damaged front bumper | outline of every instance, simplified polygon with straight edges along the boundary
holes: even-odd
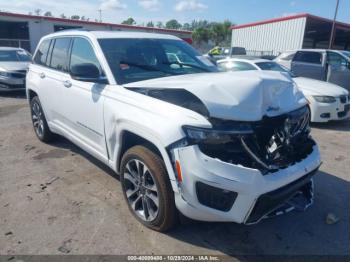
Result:
[[[262,174],[260,170],[226,162],[219,159],[210,157],[201,152],[197,145],[175,148],[173,152],[174,160],[180,164],[182,176],[182,181],[178,183],[180,193],[175,193],[175,200],[177,208],[186,216],[196,220],[211,221],[233,222],[250,224],[255,223],[264,218],[281,214],[294,209],[303,210],[312,204],[313,193],[312,176],[317,170],[321,163],[318,147],[314,145],[311,153],[304,159],[285,168],[269,173]]]

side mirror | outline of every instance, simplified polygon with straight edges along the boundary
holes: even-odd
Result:
[[[107,84],[107,80],[106,78],[101,76],[100,72],[96,65],[95,65],[91,63],[81,63],[83,64],[78,64],[71,67],[71,73],[70,73],[72,78],[79,81],[89,82],[93,82],[98,83]]]

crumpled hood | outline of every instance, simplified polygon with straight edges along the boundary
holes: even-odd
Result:
[[[2,69],[8,71],[26,70],[28,69],[30,63],[28,62],[0,62],[0,70]]]
[[[306,95],[317,95],[332,96],[337,97],[343,95],[348,95],[348,91],[345,89],[337,85],[330,83],[313,79],[302,77],[295,77],[294,80],[302,92]]]
[[[306,104],[306,100],[295,84],[287,74],[277,72],[257,71],[243,71],[241,72],[209,73],[184,75],[160,78],[130,83],[123,86],[129,89],[135,88],[152,89],[185,89],[200,99],[208,109],[210,117],[241,121],[260,121],[264,115],[271,116],[276,116],[297,109]]]

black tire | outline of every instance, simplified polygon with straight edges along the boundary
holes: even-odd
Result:
[[[163,160],[156,154],[149,149],[143,146],[134,146],[127,151],[123,156],[121,164],[121,181],[124,197],[131,212],[137,220],[147,227],[160,232],[168,231],[176,225],[178,220],[178,213],[175,205],[174,194]],[[131,183],[130,176],[131,173],[133,173],[132,177],[135,178],[135,173],[140,175],[140,180],[134,182],[139,183],[137,188]],[[132,170],[139,162],[140,166],[145,165],[139,173],[136,169]],[[158,201],[157,214],[154,216],[157,201],[153,201],[154,195]],[[128,199],[127,192],[133,192],[139,188],[140,188],[138,192],[130,194]],[[150,188],[154,189],[155,185],[157,192],[145,188]],[[142,193],[142,184],[145,187]],[[146,213],[144,206],[148,207]],[[134,203],[135,208],[132,207],[132,203]],[[133,198],[136,199],[142,199],[133,201]],[[142,174],[144,170],[148,170],[143,174]],[[148,197],[150,194],[153,198]],[[149,215],[147,220],[147,214]]]
[[[35,133],[39,140],[46,143],[53,141],[56,135],[52,133],[49,128],[38,96],[36,96],[31,99],[30,104],[31,115],[33,126]]]

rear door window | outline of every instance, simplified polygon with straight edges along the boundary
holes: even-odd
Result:
[[[68,52],[71,40],[70,38],[57,38],[54,43],[51,59],[50,67],[57,70],[65,72],[69,71],[68,70]]]
[[[102,70],[99,62],[95,54],[94,50],[89,41],[83,38],[75,38],[73,41],[71,56],[70,68],[71,68],[76,65],[83,64],[94,64],[99,70],[102,74]]]
[[[318,52],[298,51],[300,52],[297,52],[293,60],[293,61],[298,62],[310,63],[315,64],[321,64],[322,62],[322,54]]]
[[[46,65],[47,58],[51,40],[44,40],[40,45],[37,51],[33,60],[35,64],[44,65]]]

